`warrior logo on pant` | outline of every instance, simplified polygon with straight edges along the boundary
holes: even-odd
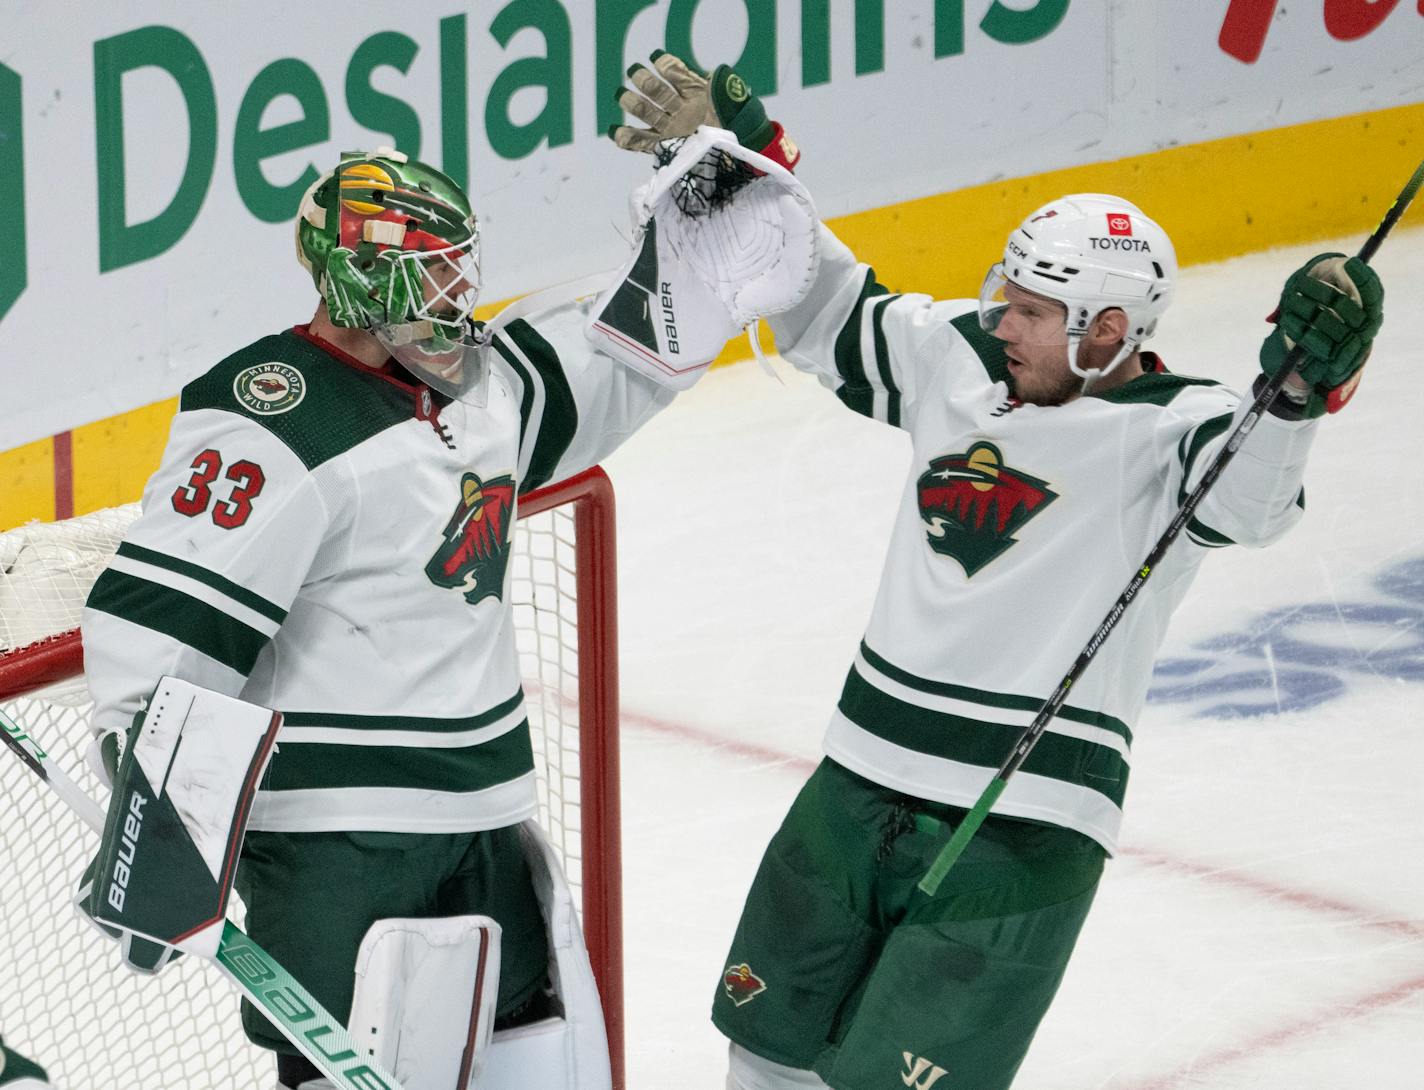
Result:
[[[902,1054],[906,1069],[901,1075],[902,1082],[913,1090],[928,1090],[947,1073],[946,1069],[938,1066],[928,1059],[914,1055],[905,1050]]]

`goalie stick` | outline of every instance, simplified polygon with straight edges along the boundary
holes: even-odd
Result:
[[[1283,386],[1305,357],[1304,345],[1297,343],[1290,349],[1277,372],[1263,387],[1225,444],[1114,603],[1052,695],[1045,701],[1002,765],[938,855],[917,888],[933,897],[944,879],[1007,786],[1008,779],[1022,766],[1049,724],[1066,700],[1071,688],[1090,663],[1193,514]],[[1424,165],[1422,161],[1357,255],[1367,264],[1424,184]]]
[[[225,921],[213,962],[304,1056],[319,1068],[340,1090],[403,1090],[396,1077],[365,1058],[344,1027],[269,954],[230,921]],[[9,749],[60,797],[63,802],[98,835],[103,831],[105,814],[101,806],[52,761],[44,749],[4,711],[0,709],[0,737]]]

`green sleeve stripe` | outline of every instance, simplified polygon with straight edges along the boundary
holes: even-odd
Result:
[[[886,391],[886,404],[885,423],[898,427],[901,423],[901,393],[895,382],[890,364],[887,340],[883,327],[885,310],[899,297],[897,293],[875,304],[872,314],[873,338],[875,357],[881,379]]]
[[[535,394],[533,381],[528,371],[513,353],[500,339],[496,338],[493,343],[496,350],[519,376],[521,385],[520,408],[520,434],[519,447],[523,451],[530,424]]]
[[[125,542],[118,547],[118,555],[182,575],[209,586],[227,597],[278,624],[283,623],[287,615],[287,611],[274,603],[231,581],[203,567],[160,552]]]
[[[269,640],[267,636],[235,619],[215,607],[174,589],[111,569],[102,574],[91,591],[87,606],[171,638],[225,665],[244,676],[249,675],[260,652]]]
[[[998,769],[1022,734],[1022,727],[983,721],[920,707],[900,700],[871,685],[851,669],[838,705],[841,713],[860,728],[895,745],[929,755],[989,769]],[[1021,770],[1096,791],[1122,807],[1130,769],[1122,755],[1114,748],[1050,731],[1043,733]]]
[[[861,344],[863,309],[867,300],[888,294],[888,289],[876,282],[874,271],[869,269],[859,297],[836,338],[834,349],[834,357],[837,371],[843,382],[836,392],[839,399],[850,409],[868,417],[874,417],[874,392],[866,375]]]
[[[1205,420],[1196,427],[1194,431],[1183,437],[1178,446],[1178,458],[1182,468],[1182,480],[1178,494],[1178,504],[1183,503],[1188,493],[1187,483],[1191,476],[1197,457],[1205,446],[1228,429],[1234,418],[1234,414],[1228,413]]]
[[[862,656],[869,665],[892,680],[908,688],[931,695],[952,698],[989,707],[1010,710],[1036,712],[1041,708],[1046,698],[1004,693],[925,679],[899,668],[869,648],[863,640],[860,646]],[[1133,734],[1127,724],[1113,716],[1064,704],[1055,717],[1110,731],[1121,737],[1131,746]]]
[[[1189,535],[1197,544],[1211,548],[1216,548],[1230,546],[1236,544],[1234,540],[1210,527],[1194,517],[1188,521],[1186,528]]]
[[[528,469],[518,485],[521,495],[541,486],[551,479],[561,458],[572,443],[579,423],[575,399],[554,347],[525,321],[517,320],[501,331],[523,354],[538,373],[543,385],[544,399]],[[521,403],[521,450],[526,445],[532,407],[531,376],[497,335],[494,342],[503,356],[519,373],[525,384],[525,397]]]
[[[358,788],[404,788],[433,791],[449,791],[456,785],[461,793],[485,789],[520,777],[533,770],[533,757],[527,718],[514,728],[482,744],[459,748],[349,745],[322,743],[282,742],[262,786],[267,791]]]
[[[456,718],[444,718],[391,715],[358,715],[341,712],[283,712],[284,725],[296,727],[329,727],[351,729],[415,731],[437,733],[457,733],[481,728],[497,721],[515,710],[523,701],[523,692],[517,692],[505,701],[478,715]]]
[[[1007,358],[1004,351],[1004,343],[981,327],[978,312],[974,310],[954,318],[949,323],[974,352],[992,382],[1009,381],[1010,377]]]

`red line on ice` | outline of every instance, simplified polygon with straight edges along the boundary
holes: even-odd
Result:
[[[1176,1087],[1201,1086],[1200,1077],[1226,1066],[1331,1030],[1348,1021],[1368,1016],[1379,1010],[1424,991],[1424,977],[1417,977],[1390,988],[1375,992],[1353,1001],[1322,1008],[1315,1016],[1300,1019],[1290,1025],[1260,1034],[1240,1045],[1225,1048],[1215,1053],[1190,1061],[1188,1066],[1146,1082],[1132,1084],[1123,1090],[1171,1090]]]

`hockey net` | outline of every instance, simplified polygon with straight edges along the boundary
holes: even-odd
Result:
[[[240,1031],[237,991],[195,958],[180,959],[155,977],[139,977],[118,965],[117,947],[82,920],[71,902],[74,885],[98,845],[93,833],[17,759],[0,752],[0,1032],[7,1044],[39,1062],[64,1090],[115,1086],[160,1090],[266,1088],[276,1082],[271,1055],[249,1044]],[[622,963],[618,784],[615,565],[611,485],[600,469],[521,498],[511,565],[513,604],[539,783],[540,820],[560,855],[582,912],[584,931],[603,1001],[617,1088],[622,1086]],[[55,523],[35,523],[0,535],[0,706],[75,780],[102,802],[107,793],[84,763],[89,708],[77,624],[85,597],[138,511],[134,504]],[[244,910],[234,896],[232,918],[241,925]]]

